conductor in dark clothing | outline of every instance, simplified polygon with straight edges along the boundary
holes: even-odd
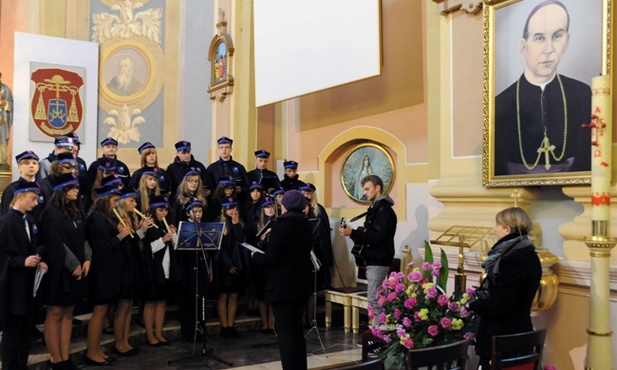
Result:
[[[37,267],[46,272],[48,267],[37,253],[38,243],[37,227],[32,216],[27,214],[38,204],[39,189],[35,182],[18,182],[14,191],[14,197],[8,213],[0,219],[0,279],[0,326],[3,330],[1,347],[2,365],[2,370],[27,369],[28,356],[31,344],[31,330],[34,322],[35,308],[33,293],[35,274]]]
[[[256,264],[265,266],[268,271],[265,289],[265,299],[272,303],[275,320],[275,329],[278,335],[279,349],[283,370],[300,370],[307,369],[306,350],[302,319],[305,302],[312,291],[312,266],[310,255],[313,237],[313,227],[305,213],[308,204],[302,193],[296,190],[287,191],[282,200],[282,213],[272,227],[267,251],[264,255],[257,253],[253,255],[253,260]]]

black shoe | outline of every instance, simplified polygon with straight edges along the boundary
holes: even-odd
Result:
[[[64,369],[69,370],[78,370],[79,368],[73,363],[71,359],[65,360],[67,361],[62,362],[64,367]]]
[[[147,341],[146,341],[149,346],[153,347],[157,347],[157,348],[162,346],[161,342],[151,343]]]
[[[52,370],[65,370],[67,369],[64,364],[64,362],[53,363],[50,359],[50,361],[48,361],[48,368]]]
[[[109,358],[106,360],[101,362],[93,360],[86,355],[84,358],[84,364],[88,365],[97,366],[110,366],[111,364],[111,362]]]
[[[119,351],[118,349],[114,347],[113,349],[113,353],[123,356],[129,357],[132,356],[138,355],[140,352],[139,348],[133,348],[130,350],[123,352]]]
[[[234,338],[238,338],[239,336],[239,334],[235,328],[235,327],[231,326],[233,327],[229,327],[229,329],[230,337]]]
[[[221,327],[220,329],[220,333],[221,337],[225,338],[229,338],[231,337],[229,329],[231,328],[227,327]]]

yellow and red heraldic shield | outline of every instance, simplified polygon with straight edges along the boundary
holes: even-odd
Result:
[[[80,94],[80,90],[83,85],[83,78],[78,74],[74,72],[55,68],[39,69],[32,73],[31,78],[35,85],[35,90],[31,100],[31,112],[33,120],[37,128],[44,134],[50,137],[54,137],[65,135],[71,132],[76,132],[82,122],[83,114],[83,105]]]

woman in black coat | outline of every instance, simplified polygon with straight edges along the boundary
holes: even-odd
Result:
[[[93,311],[88,327],[88,347],[84,362],[89,365],[109,365],[109,356],[101,350],[101,338],[104,318],[109,304],[117,299],[126,288],[127,282],[123,281],[130,256],[130,245],[124,241],[131,231],[129,227],[122,225],[114,215],[113,210],[117,205],[120,189],[113,186],[104,186],[96,190],[97,198],[86,220],[86,237],[92,249],[93,258],[90,281],[90,295],[94,305]]]
[[[76,368],[69,359],[72,328],[73,312],[76,302],[87,295],[87,286],[85,280],[89,273],[91,261],[91,251],[89,246],[86,242],[84,225],[85,217],[77,205],[79,194],[79,185],[77,177],[71,173],[53,175],[50,184],[53,188],[50,202],[41,215],[40,227],[42,231],[43,241],[47,248],[49,269],[46,279],[46,285],[44,301],[47,306],[44,335],[47,347],[51,357],[49,366],[56,369],[59,362],[65,364],[65,368],[72,369]]]
[[[252,258],[255,263],[267,267],[268,273],[265,291],[265,299],[272,303],[282,365],[283,370],[307,370],[306,345],[303,331],[302,318],[304,305],[312,290],[312,271],[313,267],[310,260],[310,255],[313,239],[313,226],[304,213],[308,205],[304,196],[298,190],[290,190],[282,197],[283,214],[278,217],[271,230],[269,243],[265,254],[254,253]]]
[[[533,244],[528,238],[528,233],[532,227],[532,222],[526,212],[520,208],[511,207],[499,212],[496,216],[495,234],[500,239],[491,249],[483,265],[485,269],[490,299],[486,301],[477,301],[470,304],[470,309],[480,316],[480,324],[475,349],[480,359],[480,364],[484,370],[490,368],[490,363],[492,340],[493,335],[506,335],[533,331],[530,313],[533,300],[539,285],[542,273],[541,265]]]

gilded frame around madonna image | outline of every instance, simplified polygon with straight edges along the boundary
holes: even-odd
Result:
[[[393,186],[395,178],[395,169],[394,162],[389,152],[379,145],[371,143],[362,143],[350,149],[343,163],[341,171],[341,184],[346,194],[355,201],[360,202],[367,203],[368,201],[364,195],[360,181],[367,175],[373,174],[379,176],[382,180],[384,184],[383,194],[389,193]]]
[[[610,69],[610,16],[611,0],[591,0],[587,1],[569,0],[550,1],[542,0],[484,0],[483,13],[483,155],[482,159],[483,185],[487,187],[587,184],[591,182],[591,130],[581,126],[590,123],[591,109],[591,79],[595,76],[608,73]]]

